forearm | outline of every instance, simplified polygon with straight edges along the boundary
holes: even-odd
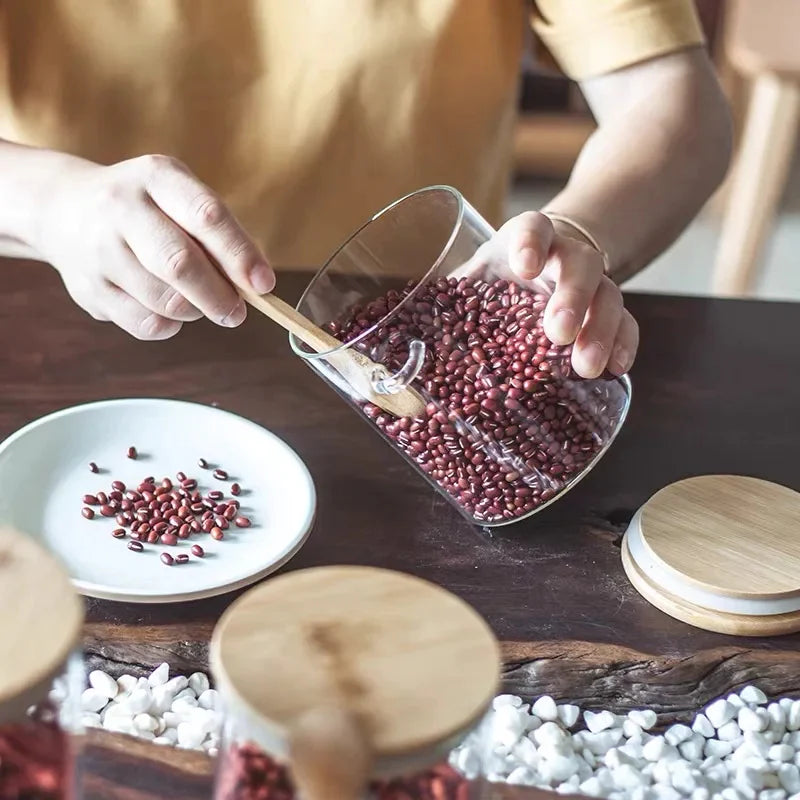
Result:
[[[621,73],[591,80],[583,86],[600,124],[581,152],[566,187],[545,208],[573,217],[588,229],[609,256],[610,275],[619,283],[639,271],[672,242],[697,213],[724,176],[730,156],[731,136],[727,108],[711,71],[703,63],[706,54],[700,51],[671,55],[631,69],[632,77]]]
[[[51,182],[68,161],[74,160],[72,156],[47,150],[28,147],[0,139],[0,256],[37,259],[43,259],[36,246],[38,219],[37,210]]]

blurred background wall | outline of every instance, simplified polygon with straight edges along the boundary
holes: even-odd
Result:
[[[769,299],[800,300],[800,161],[797,157],[800,99],[800,0],[696,0],[713,58],[732,108],[738,149],[727,181],[677,243],[625,287],[634,291],[751,296]],[[577,86],[538,65],[533,47],[523,69],[523,86],[515,152],[516,176],[507,205],[509,215],[544,204],[566,180],[580,147],[595,127]]]

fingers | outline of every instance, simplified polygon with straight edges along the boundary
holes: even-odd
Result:
[[[554,236],[553,224],[546,216],[537,212],[530,211],[521,214],[513,218],[502,227],[498,234],[508,236],[509,248],[509,267],[522,279],[531,280],[538,276],[545,266]]]
[[[620,292],[610,279],[603,277],[592,299],[585,322],[575,342],[572,357],[573,369],[584,378],[595,378],[602,374],[608,364],[621,322],[623,310],[623,304]]]
[[[638,349],[639,339],[639,327],[632,315],[626,310],[624,310],[608,364],[608,369],[614,374],[620,376],[628,372],[632,365]]]
[[[178,291],[145,269],[137,259],[125,242],[120,241],[109,255],[108,279],[138,302],[141,306],[165,318],[183,322],[194,321],[202,317],[202,313],[196,308]]]
[[[147,341],[163,340],[170,338],[179,332],[182,326],[182,322],[162,316],[145,307],[122,289],[107,282],[93,289],[94,298],[90,305],[104,309],[100,315],[87,309],[94,318],[112,322],[136,338]]]
[[[201,245],[233,283],[261,294],[271,291],[275,284],[275,276],[262,253],[218,196],[175,160],[151,155],[146,186],[148,193],[159,208]]]
[[[123,224],[123,234],[126,242],[137,259],[149,272],[174,289],[212,321],[221,326],[235,327],[242,323],[246,316],[245,304],[231,284],[212,263],[199,244],[160,210],[146,195],[142,195],[135,214],[131,214]]]
[[[546,334],[556,345],[566,345],[575,341],[584,321],[585,316],[603,278],[603,259],[593,248],[571,239],[560,239],[549,255],[548,272],[552,271],[555,282],[555,290],[546,307],[544,321],[544,329]]]

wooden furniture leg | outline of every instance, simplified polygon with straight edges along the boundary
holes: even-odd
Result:
[[[756,264],[784,187],[794,148],[800,111],[800,84],[765,72],[755,78],[743,137],[735,168],[728,207],[723,223],[713,276],[713,292],[722,295],[743,295],[751,290],[756,270]]]

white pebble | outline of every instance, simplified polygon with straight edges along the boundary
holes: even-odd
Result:
[[[157,736],[152,741],[153,744],[162,745],[173,745],[174,743],[168,738],[164,736]]]
[[[108,696],[94,687],[90,687],[83,691],[80,702],[82,711],[89,712],[99,712],[108,702]]]
[[[119,687],[115,679],[102,670],[95,670],[89,673],[88,679],[90,686],[103,694],[106,698],[111,699],[115,698],[119,691]]]
[[[544,695],[536,700],[531,709],[534,714],[544,721],[554,721],[558,719],[558,715],[557,706],[553,698],[547,695]]]
[[[603,797],[606,792],[600,783],[597,777],[593,776],[581,783],[579,787],[581,794],[591,797]]]
[[[130,694],[136,687],[138,680],[135,676],[124,674],[117,679],[117,683],[120,694]]]
[[[533,732],[533,738],[536,743],[541,746],[547,744],[557,744],[563,742],[568,738],[568,734],[555,722],[546,722],[539,728]]]
[[[749,704],[761,705],[767,703],[768,698],[764,692],[756,686],[748,685],[739,692],[739,695],[743,701]]]
[[[103,727],[110,732],[130,734],[131,735],[135,735],[136,731],[133,727],[132,721],[130,717],[123,717],[115,716],[110,719],[104,719],[103,723]]]
[[[612,748],[605,754],[604,761],[606,766],[613,770],[623,765],[628,765],[635,766],[638,760],[624,752],[619,748]]]
[[[197,700],[191,697],[182,697],[182,698],[174,700],[171,705],[171,711],[179,714],[187,711],[193,708],[197,708],[198,704]]]
[[[219,753],[218,747],[214,746],[216,747],[209,747],[208,751],[208,756],[214,759],[218,757]]]
[[[133,726],[139,731],[145,731],[154,732],[158,726],[156,719],[152,716],[144,712],[133,717]]]
[[[720,794],[722,800],[744,800],[742,794],[733,787],[725,787]]]
[[[785,800],[786,796],[786,792],[782,789],[765,789],[758,794],[759,800]]]
[[[636,787],[643,786],[648,783],[647,779],[635,766],[628,764],[623,764],[612,770],[612,774],[615,787],[619,789],[632,789]]]
[[[795,764],[781,764],[778,769],[778,775],[781,786],[789,793],[795,793],[800,792],[800,770]]]
[[[530,786],[535,785],[537,779],[537,775],[526,767],[522,766],[514,769],[507,777],[506,782],[511,785],[517,785]]]
[[[519,738],[524,729],[522,712],[513,706],[505,705],[497,709],[492,716],[492,737],[510,749]],[[176,701],[179,705],[189,702],[185,700]],[[178,711],[173,703],[173,711]],[[198,705],[197,700],[194,705]]]
[[[704,787],[698,787],[692,792],[691,796],[691,800],[710,800],[710,792],[708,788]]]
[[[204,708],[218,710],[218,692],[214,689],[208,689],[201,694],[198,698],[199,705]]]
[[[178,675],[169,680],[163,685],[168,688],[169,691],[176,695],[184,689],[188,687],[188,679],[186,676]]]
[[[666,730],[664,736],[666,741],[671,745],[676,746],[692,738],[692,729],[684,724],[675,724]]]
[[[662,736],[654,736],[642,749],[642,754],[647,761],[667,761],[678,757],[678,749],[667,743],[666,739]]]
[[[679,744],[679,751],[684,758],[691,762],[701,762],[703,755],[704,741],[698,741],[694,739]]]
[[[785,710],[778,702],[772,702],[767,708],[767,712],[770,720],[769,725],[771,730],[779,730],[781,734],[785,731],[787,714]]]
[[[565,781],[575,775],[578,769],[578,761],[573,757],[557,756],[553,758],[544,760],[539,768],[539,773],[546,782],[551,783],[560,783]]]
[[[739,710],[738,721],[738,725],[742,731],[755,731],[760,732],[766,730],[769,724],[769,717],[764,709],[753,710],[747,706]]]
[[[171,728],[167,727],[162,733],[160,737],[168,740],[173,745],[177,743],[177,729],[173,727]]]
[[[174,699],[173,693],[164,685],[158,685],[152,689],[152,696],[151,709],[154,713],[161,714],[169,710]]]
[[[756,732],[748,731],[744,733],[744,742],[755,754],[763,758],[766,758],[768,754],[770,746],[762,734]]]
[[[795,731],[800,730],[800,700],[794,700],[787,714],[787,729],[790,731]]]
[[[707,756],[715,756],[721,759],[729,755],[733,752],[733,745],[728,741],[722,741],[715,739],[708,739],[704,747],[704,754]]]
[[[503,706],[510,705],[516,708],[520,708],[523,704],[522,699],[518,696],[510,694],[503,694],[494,698],[492,706],[494,710],[496,710]],[[201,691],[196,690],[198,696],[208,689],[208,685]],[[203,673],[194,673],[198,675]]]
[[[167,683],[169,679],[169,665],[166,663],[162,663],[152,671],[148,678],[148,684],[152,687],[161,686]]]
[[[623,723],[623,733],[625,737],[629,739],[634,737],[639,738],[644,730],[641,727],[630,719],[626,718]]]
[[[743,766],[736,771],[736,782],[748,788],[758,791],[764,788],[764,778],[762,770],[747,766]]]
[[[152,700],[152,696],[149,690],[142,688],[136,688],[124,702],[130,712],[134,715],[148,711]]]
[[[746,705],[745,701],[736,693],[732,693],[726,698],[729,703],[735,707],[737,711]]]
[[[623,738],[622,730],[619,728],[615,728],[596,733],[586,732],[583,740],[587,748],[594,754],[598,756],[602,756],[610,749],[620,744]]]
[[[788,762],[793,759],[795,752],[791,746],[787,744],[775,744],[769,750],[768,757],[770,761],[784,762]]]
[[[722,698],[708,705],[705,711],[705,715],[714,727],[718,729],[735,718],[738,709],[726,699]]]
[[[206,691],[210,686],[209,678],[205,673],[199,672],[195,672],[188,677],[189,686],[195,693],[198,697],[203,691]]]
[[[196,695],[193,689],[187,686],[187,687],[175,694],[174,698],[175,700],[180,699],[188,698],[196,700]]]
[[[580,715],[580,709],[577,705],[569,704],[558,705],[557,711],[558,715],[558,719],[565,728],[572,728],[577,722]]]
[[[182,722],[177,726],[177,741],[180,746],[186,748],[197,748],[201,745],[204,735],[202,731],[190,723]]]
[[[648,730],[655,726],[657,719],[657,714],[652,710],[647,709],[643,710],[631,710],[627,715],[630,720],[644,730]]]
[[[742,733],[739,725],[734,719],[717,729],[717,735],[720,741],[734,741],[740,737]],[[742,709],[742,711],[747,711],[750,709]]]
[[[617,721],[615,715],[608,711],[602,711],[597,713],[587,710],[583,714],[587,729],[591,732],[596,733],[610,729],[615,727]]]
[[[714,727],[706,715],[701,713],[696,716],[692,725],[692,730],[706,738],[712,738],[715,734],[715,729]]]

